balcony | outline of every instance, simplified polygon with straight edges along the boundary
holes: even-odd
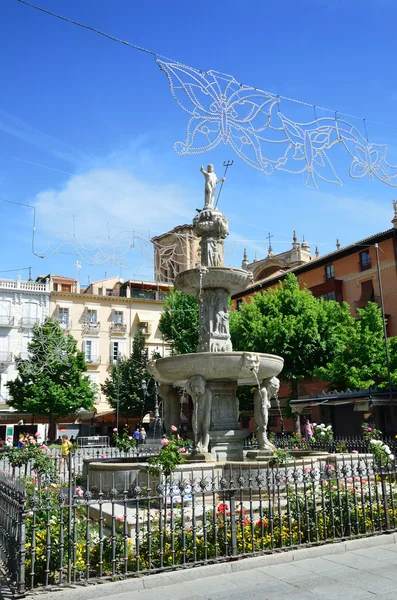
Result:
[[[138,331],[141,331],[144,336],[150,336],[151,332],[151,323],[147,322],[140,322],[138,325]]]
[[[358,263],[358,268],[359,272],[362,272],[371,269],[372,265],[371,264],[371,259],[363,259],[365,260],[360,260]]]
[[[97,366],[101,364],[101,358],[102,357],[93,355],[89,356],[86,355],[85,357],[85,361],[88,367],[91,366]]]
[[[72,323],[70,319],[66,319],[62,318],[63,319],[57,319],[58,322],[61,329],[65,331],[70,331],[72,327]]]
[[[0,364],[7,364],[7,365],[12,363],[12,353],[8,352],[0,351]]]
[[[95,335],[99,334],[100,330],[100,323],[98,322],[85,322],[82,327],[83,335]]]
[[[381,306],[380,296],[378,296],[372,295],[369,299],[361,298],[357,301],[354,302],[354,304],[355,310],[359,309],[363,309],[367,306],[368,302],[374,302],[378,304],[378,306]]]
[[[110,332],[113,334],[119,334],[126,335],[127,325],[123,323],[118,323],[113,322],[110,326]]]
[[[0,316],[0,327],[13,327],[14,325],[14,317],[8,316]]]
[[[37,318],[22,317],[20,320],[20,326],[23,328],[30,329],[34,327],[35,325],[39,323],[39,319]]]

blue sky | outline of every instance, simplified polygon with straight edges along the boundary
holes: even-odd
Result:
[[[76,276],[76,260],[82,261],[81,282],[113,274],[144,280],[152,279],[151,250],[145,239],[191,219],[202,202],[203,180],[198,168],[212,161],[220,177],[224,160],[235,159],[222,193],[220,207],[229,219],[231,233],[226,261],[238,267],[245,246],[250,259],[267,251],[266,235],[270,230],[275,253],[289,248],[293,229],[324,253],[334,249],[337,236],[343,245],[390,227],[392,199],[397,197],[397,191],[381,182],[349,179],[349,156],[336,152],[334,161],[344,187],[321,182],[319,191],[303,187],[302,176],[279,172],[269,177],[249,167],[222,144],[207,154],[180,157],[172,151],[174,142],[184,140],[188,116],[173,101],[166,78],[151,57],[41,13],[12,0],[2,0],[0,14],[0,198],[36,206],[37,216],[35,250],[46,255],[43,259],[32,254],[32,209],[1,202],[0,271],[17,269],[3,276],[28,275],[22,268],[32,266],[33,275],[52,272]],[[388,143],[390,160],[397,165],[397,94],[395,30],[397,6],[393,0],[310,0],[269,2],[232,0],[198,4],[179,1],[142,3],[129,0],[36,0],[44,7],[200,69],[231,73],[237,80],[281,95],[365,117],[370,142]],[[127,254],[128,267],[121,269],[110,262],[94,267],[89,247],[121,235],[123,230],[135,230],[140,241]],[[282,111],[292,119],[312,120],[313,110],[285,101]],[[82,260],[71,247],[57,245],[72,238],[72,234],[87,249]],[[370,119],[390,124],[388,128],[371,123]],[[353,124],[362,128],[363,122],[354,119]]]

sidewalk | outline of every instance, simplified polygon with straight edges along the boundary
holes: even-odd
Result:
[[[33,600],[97,600],[108,598],[115,600],[175,600],[181,599],[198,600],[286,600],[355,600],[380,598],[384,600],[397,600],[397,533],[317,547],[250,558],[232,562],[206,566],[120,581],[66,589],[49,593],[43,592],[28,596]]]

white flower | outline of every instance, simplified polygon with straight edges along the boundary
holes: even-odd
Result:
[[[325,432],[323,430],[322,432],[321,430],[320,435],[325,436]]]
[[[391,455],[391,451],[389,447],[387,446],[386,445],[383,449],[386,453],[387,455]]]
[[[389,456],[389,460],[393,461],[395,457],[393,456],[395,455],[391,454]]]
[[[332,430],[332,426],[330,424],[327,428],[328,430]]]
[[[317,427],[317,424],[315,423],[311,424],[314,426],[312,427]]]
[[[323,423],[321,423],[320,426],[321,428],[325,428],[325,424]]]
[[[371,439],[370,442],[370,444],[376,444],[377,440]]]

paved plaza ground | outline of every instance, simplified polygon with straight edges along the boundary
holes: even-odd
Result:
[[[288,552],[284,552],[226,563],[120,581],[34,594],[30,599],[35,600],[99,600],[106,598],[113,600],[280,600],[352,600],[380,598],[384,600],[397,600],[397,534],[392,534]],[[4,593],[4,599],[9,597]]]

